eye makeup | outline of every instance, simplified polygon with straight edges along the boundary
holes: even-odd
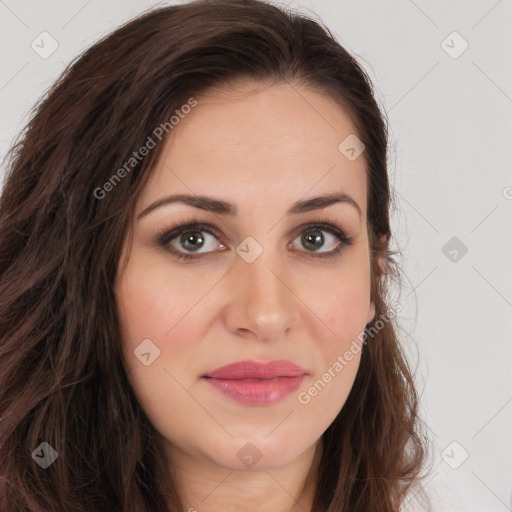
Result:
[[[169,254],[178,261],[187,260],[197,260],[215,252],[222,252],[226,248],[228,244],[224,242],[222,233],[214,225],[200,221],[196,218],[192,218],[185,222],[179,221],[172,225],[159,230],[154,237],[154,244],[168,250]],[[309,258],[329,259],[340,255],[346,247],[351,246],[354,242],[354,237],[346,235],[345,231],[334,225],[331,221],[325,220],[319,220],[303,224],[294,230],[295,234],[293,240],[294,242],[298,236],[308,233],[315,233],[324,232],[333,236],[338,242],[335,248],[329,251],[320,252],[316,251],[297,251],[304,253]],[[170,243],[182,235],[193,233],[207,233],[217,239],[224,248],[219,251],[195,252],[187,252],[184,250],[179,250]]]

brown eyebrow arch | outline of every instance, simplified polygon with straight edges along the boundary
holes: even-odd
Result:
[[[147,206],[137,217],[139,219],[145,216],[159,207],[169,204],[178,202],[186,204],[194,207],[200,209],[218,214],[236,216],[238,212],[237,206],[228,202],[207,196],[182,194],[168,196],[161,198]],[[362,215],[362,210],[354,199],[345,193],[334,193],[319,196],[307,199],[300,200],[294,203],[287,213],[288,215],[305,213],[313,210],[322,209],[337,203],[344,203],[353,206],[357,211],[361,219]]]

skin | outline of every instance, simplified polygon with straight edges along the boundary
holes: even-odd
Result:
[[[269,511],[283,512],[311,510],[322,443],[321,436],[342,409],[359,368],[360,352],[307,404],[300,403],[297,396],[312,386],[351,346],[376,313],[370,299],[370,257],[366,225],[367,187],[364,156],[350,162],[338,149],[340,142],[356,131],[345,111],[330,96],[298,84],[267,85],[241,81],[196,97],[198,104],[170,133],[153,172],[136,205],[136,218],[148,205],[165,196],[178,193],[206,195],[235,204],[239,213],[232,217],[202,210],[182,203],[167,204],[134,221],[132,241],[127,235],[115,288],[122,331],[125,364],[134,393],[158,434],[187,510],[202,512],[235,511]],[[244,405],[220,393],[199,377],[225,364],[247,359],[265,362],[283,358],[305,368],[308,373],[298,390],[271,405]],[[180,244],[179,234],[167,248],[159,246],[154,239],[159,230],[189,222],[193,217],[220,230],[221,238],[202,231],[204,246],[195,242],[201,256],[195,260],[176,261],[169,248],[194,255],[193,246]],[[354,237],[354,243],[332,259],[318,257],[318,253],[332,251],[338,240],[326,230],[316,249],[301,242],[301,234],[313,231],[306,224],[325,221]],[[342,191],[359,204],[362,214],[346,202],[296,215],[285,214],[295,201]],[[149,339],[160,349],[160,355],[147,367],[133,353],[143,339]],[[235,249],[250,235],[264,251],[250,264]],[[262,457],[250,469],[236,456],[240,449],[250,441]]]

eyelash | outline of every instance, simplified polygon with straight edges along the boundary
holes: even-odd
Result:
[[[192,219],[185,224],[164,228],[157,233],[154,238],[156,244],[164,248],[179,235],[192,231],[206,232],[219,239],[221,236],[217,229],[196,219]],[[316,230],[325,231],[335,236],[340,242],[335,249],[325,253],[316,253],[312,251],[305,251],[315,258],[333,258],[340,255],[344,248],[353,245],[354,241],[354,236],[348,236],[340,229],[328,222],[324,221],[318,221],[307,225],[298,235],[299,236],[305,232]],[[203,253],[196,255],[186,253],[178,252],[173,249],[169,249],[170,255],[178,261],[187,260],[192,260],[200,258],[209,253]]]

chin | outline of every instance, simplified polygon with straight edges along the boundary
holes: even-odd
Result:
[[[241,471],[261,471],[281,468],[290,464],[300,456],[308,447],[304,440],[299,444],[290,444],[290,439],[282,439],[277,436],[272,440],[268,433],[259,437],[250,434],[246,436],[230,439],[222,449],[216,450],[208,451],[208,456],[212,462],[225,468],[230,470]]]

